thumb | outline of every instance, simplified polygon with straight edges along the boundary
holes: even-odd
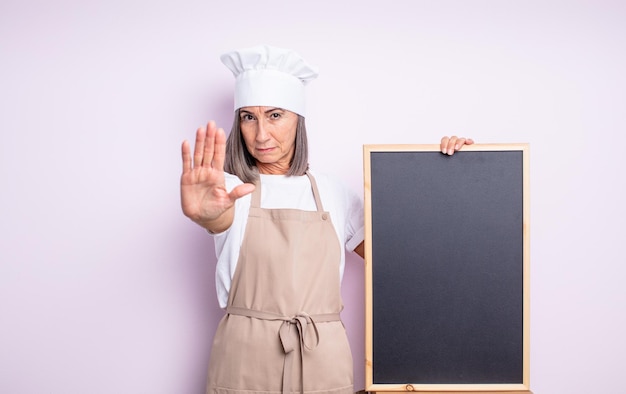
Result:
[[[249,183],[244,183],[244,184],[236,186],[229,194],[230,197],[233,201],[238,199],[253,192],[255,190],[255,186],[253,184]]]

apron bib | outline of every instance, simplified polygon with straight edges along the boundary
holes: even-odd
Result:
[[[346,332],[339,315],[343,307],[340,292],[339,266],[341,249],[328,212],[324,212],[314,178],[308,172],[318,211],[306,211],[294,209],[260,209],[261,186],[259,181],[252,195],[250,211],[237,265],[229,293],[227,312],[216,331],[209,364],[207,393],[219,394],[292,393],[315,393],[353,394],[353,363]]]

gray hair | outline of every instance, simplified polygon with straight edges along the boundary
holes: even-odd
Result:
[[[235,112],[232,128],[226,143],[226,156],[224,166],[225,171],[238,177],[244,182],[249,183],[254,183],[259,179],[259,175],[255,158],[250,154],[245,145],[240,126],[240,112],[238,108]],[[304,175],[309,168],[308,159],[308,143],[306,131],[305,120],[304,116],[298,115],[298,119],[296,130],[294,153],[287,176],[297,176]]]

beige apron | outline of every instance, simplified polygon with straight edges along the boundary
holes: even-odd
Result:
[[[226,316],[221,320],[215,335],[208,372],[207,393],[230,394],[281,393],[300,392],[321,394],[326,393],[353,394],[352,358],[345,330],[339,315],[343,307],[340,292],[339,268],[341,248],[328,212],[324,212],[314,178],[308,173],[317,207],[317,212],[292,209],[260,209],[261,186],[259,181],[252,195],[250,211],[237,265],[230,290]]]

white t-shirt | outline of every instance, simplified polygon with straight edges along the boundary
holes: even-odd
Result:
[[[364,220],[363,203],[361,197],[336,179],[309,171],[316,181],[324,210],[329,212],[342,249],[339,275],[341,280],[343,276],[345,261],[345,251],[352,251],[364,240]],[[218,258],[216,270],[216,287],[218,300],[220,307],[225,308],[227,304],[228,294],[238,261],[240,248],[245,232],[250,204],[251,194],[238,199],[235,205],[235,216],[234,221],[230,228],[224,232],[213,235],[215,243],[216,254]],[[272,209],[297,209],[311,211],[317,210],[309,179],[306,175],[302,176],[265,175],[261,174],[261,208]],[[226,187],[229,191],[242,182],[239,178],[226,172]]]

